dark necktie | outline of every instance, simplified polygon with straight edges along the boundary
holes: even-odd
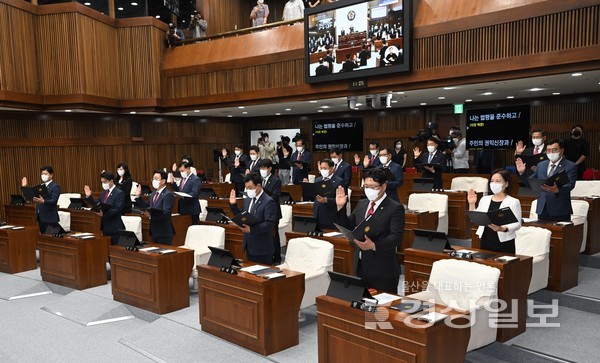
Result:
[[[374,201],[372,201],[370,205],[370,207],[367,213],[366,218],[368,218],[372,215],[374,214],[376,202]]]
[[[255,208],[256,202],[256,197],[254,198],[252,198],[249,208],[249,213],[253,213]]]
[[[181,191],[183,191],[183,189],[186,183],[187,179],[186,177],[185,180],[184,178],[181,184],[181,188],[180,186]]]
[[[158,198],[159,194],[160,193],[156,192],[154,197],[153,199],[152,206],[154,206],[155,205]]]
[[[106,203],[110,195],[110,190],[107,190],[104,198],[104,203]]]
[[[555,169],[556,165],[555,164],[551,164],[547,174],[548,177],[552,175],[553,175],[553,173]]]

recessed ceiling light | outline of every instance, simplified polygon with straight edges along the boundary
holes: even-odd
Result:
[[[249,112],[246,111],[242,112],[242,114],[249,114],[247,113]]]
[[[324,106],[320,106],[320,108],[327,109],[331,107],[328,105],[322,105]]]
[[[534,87],[534,88],[529,89],[529,91],[534,92],[536,92],[544,90],[543,88]]]
[[[399,95],[402,95],[406,93],[402,91],[400,91],[396,93]]]
[[[187,116],[188,114],[187,113],[183,113],[182,116]]]
[[[121,7],[118,7],[117,10],[122,11],[125,9]]]
[[[139,4],[135,2],[132,2],[131,4],[132,6],[136,6]]]
[[[391,100],[391,103],[398,103],[398,100]]]
[[[238,109],[243,109],[246,107],[242,106],[238,106]]]
[[[88,2],[85,2],[84,5],[89,6],[92,4]]]
[[[488,92],[483,93],[482,95],[487,96],[494,94],[493,93],[488,91]]]
[[[560,92],[553,92],[552,95],[560,95]]]
[[[66,109],[65,112],[72,112],[72,110],[68,109]]]
[[[195,114],[196,113],[200,112],[200,110],[194,110]]]
[[[362,103],[356,103],[356,107],[362,106]]]
[[[308,102],[310,103],[316,103],[319,101],[315,100],[311,100],[311,101]]]
[[[453,86],[447,86],[449,87],[445,87],[442,89],[447,90],[452,90],[457,88]]]
[[[158,19],[160,19],[161,16],[159,15],[154,16]]]
[[[291,111],[291,108],[286,108],[285,111]]]
[[[570,76],[577,77],[581,76],[584,74],[577,72],[579,73],[574,73]]]
[[[135,114],[138,112],[134,111],[130,111],[130,114]]]
[[[420,105],[423,106],[427,105],[427,103],[425,102],[421,102]]]
[[[325,111],[321,109],[320,109],[317,111],[320,113]]]
[[[278,112],[279,113],[274,114],[277,116],[280,116],[282,114]]]
[[[445,100],[445,97],[443,96],[438,97],[439,100]]]
[[[510,99],[514,99],[514,96],[508,96],[505,98]]]
[[[465,102],[472,102],[472,99],[466,99]]]
[[[228,115],[229,118],[232,118],[234,116],[232,115]]]

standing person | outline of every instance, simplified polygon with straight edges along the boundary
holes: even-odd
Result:
[[[279,161],[279,177],[281,180],[283,185],[288,185],[290,182],[290,175],[291,165],[290,160],[293,153],[293,149],[290,145],[290,138],[286,136],[281,136],[281,142],[277,144],[277,153]]]
[[[178,213],[184,215],[190,215],[192,220],[192,225],[196,225],[199,224],[199,216],[201,212],[198,197],[201,187],[201,182],[197,175],[192,174],[191,172],[189,163],[184,162],[180,162],[178,166],[182,179],[179,186],[176,184],[172,173],[169,173],[168,178],[168,183],[170,183],[173,192],[184,192],[192,197],[180,197],[178,201]]]
[[[399,139],[395,141],[395,147],[393,151],[392,152],[392,161],[397,164],[401,166],[403,171],[405,170],[406,166],[407,153],[403,146],[402,140]]]
[[[317,76],[330,74],[331,73],[328,66],[326,66],[325,67],[323,58],[319,58],[319,65],[315,70],[315,75]]]
[[[111,206],[108,210],[105,211],[93,212],[101,217],[101,228],[103,236],[111,236],[111,245],[116,245],[118,242],[118,231],[126,229],[121,219],[124,203],[124,193],[116,187],[114,174],[110,172],[104,171],[100,176],[100,180],[102,185],[103,191],[100,198],[96,201],[92,196],[92,191],[89,185],[84,185],[84,193],[89,204],[96,206],[102,203]]]
[[[388,197],[398,202],[399,200],[398,193],[398,189],[403,183],[403,172],[401,166],[393,162],[392,161],[391,152],[386,146],[380,150],[379,155],[379,159],[381,164],[375,168],[380,168],[386,172],[387,182],[386,193]]]
[[[268,133],[261,133],[261,137],[258,142],[259,154],[261,159],[270,159],[274,164],[277,159],[277,153],[276,146],[274,142],[270,140]]]
[[[181,30],[177,28],[176,24],[170,23],[169,24],[169,31],[167,32],[167,36],[168,46],[170,47],[174,47],[178,45],[179,45],[182,40],[185,40],[185,36]]]
[[[365,181],[364,188],[367,199],[361,199],[355,209],[349,217],[346,213],[346,205],[348,198],[342,187],[338,187],[336,194],[336,205],[338,210],[335,217],[335,222],[351,230],[369,218],[370,236],[377,236],[372,239],[364,235],[364,241],[353,240],[356,245],[355,266],[356,275],[362,278],[367,287],[390,293],[397,294],[400,274],[400,269],[396,253],[397,248],[402,245],[405,226],[405,211],[402,205],[386,196],[386,173],[381,169],[371,169],[365,172]]]
[[[174,202],[174,195],[166,186],[168,177],[167,173],[161,170],[155,170],[152,180],[152,186],[154,189],[147,203],[141,196],[141,187],[139,184],[135,193],[136,197],[136,203],[144,208],[150,207],[154,212],[144,212],[149,218],[149,230],[153,243],[171,245],[173,240],[174,230],[171,219]]]
[[[120,162],[117,166],[117,172],[118,176],[117,180],[116,185],[124,194],[124,201],[123,214],[131,213],[132,207],[131,197],[132,191],[132,183],[133,183],[130,171],[127,164]]]
[[[469,153],[466,147],[466,140],[463,136],[460,130],[455,129],[451,132],[451,136],[456,147],[450,151],[451,154],[454,173],[460,173],[465,174],[469,173],[470,169],[469,164]]]
[[[304,18],[304,10],[305,8],[302,0],[290,0],[286,2],[284,7],[282,21],[286,21]]]
[[[364,156],[362,163],[360,158],[357,153],[354,156],[355,166],[360,169],[367,169],[376,167],[381,165],[379,158],[379,142],[369,142],[369,153]]]
[[[251,214],[257,219],[259,223],[253,226],[244,225],[241,229],[243,233],[243,249],[245,250],[248,261],[269,265],[273,265],[274,243],[274,237],[273,230],[278,225],[277,216],[277,205],[272,197],[263,191],[261,176],[252,172],[244,177],[245,186],[248,197],[244,199],[244,203],[243,210]],[[242,212],[237,205],[235,190],[232,190],[229,197],[230,207],[233,214],[237,215]]]
[[[545,179],[564,170],[569,178],[569,182],[559,188],[556,184],[550,186],[546,185],[541,186],[542,190],[539,195],[537,205],[536,213],[541,220],[558,221],[563,221],[567,222],[571,220],[572,208],[570,194],[575,185],[577,177],[577,168],[575,164],[564,157],[564,146],[563,142],[556,139],[548,141],[546,151],[548,159],[539,163],[534,173],[527,178]],[[527,166],[519,157],[516,162],[516,167],[522,181],[526,181],[527,177],[525,173]]]
[[[237,193],[241,197],[244,191],[244,183],[243,181],[246,169],[250,162],[250,158],[245,154],[243,152],[243,144],[237,144],[234,149],[234,155],[229,156],[226,148],[222,149],[222,160],[225,166],[229,166],[230,170],[230,179],[233,184],[235,184]]]
[[[349,186],[352,180],[352,167],[348,163],[343,160],[342,150],[338,147],[337,147],[330,150],[330,158],[334,165],[333,171],[333,175],[342,178],[342,185],[346,191]]]
[[[367,66],[368,59],[372,58],[371,57],[371,51],[367,49],[367,48],[366,44],[363,44],[361,48],[361,50],[358,55],[359,61],[359,66]]]
[[[334,196],[324,197],[326,196],[317,195],[313,205],[313,214],[317,222],[318,227],[322,230],[327,229],[336,229],[334,222],[334,218],[337,212],[336,201]],[[335,189],[340,186],[343,186],[343,179],[335,175],[333,171],[335,165],[331,159],[324,159],[319,162],[319,171],[321,175],[315,179],[315,184],[324,181],[331,180],[332,184]]]
[[[341,72],[350,72],[357,68],[358,68],[358,66],[350,53],[346,54],[346,59],[342,66],[342,70],[339,71]]]
[[[38,197],[34,197],[33,201],[36,205],[36,217],[38,222],[40,233],[44,233],[48,223],[59,223],[58,208],[57,204],[61,191],[60,186],[53,181],[53,177],[54,171],[52,166],[44,166],[40,168],[42,185],[43,184],[47,187],[49,198]],[[28,181],[26,177],[23,177],[21,181],[21,187],[27,187]]]
[[[253,7],[250,16],[252,20],[252,27],[256,27],[262,25],[267,24],[267,19],[269,14],[269,10],[268,5],[264,4],[264,0],[257,0],[257,5]]]
[[[488,195],[482,197],[476,208],[477,196],[476,192],[472,188],[468,192],[467,199],[470,211],[474,211],[487,212],[504,208],[509,207],[517,219],[515,223],[500,226],[493,224],[485,226],[479,226],[476,232],[481,241],[481,249],[515,254],[515,244],[516,232],[521,226],[522,211],[520,201],[510,195],[512,188],[511,175],[507,170],[501,169],[494,170],[489,178]]]
[[[292,183],[296,184],[300,184],[304,182],[304,179],[308,179],[308,174],[310,170],[311,158],[311,154],[306,148],[305,141],[301,138],[297,138],[295,142],[296,146],[296,151],[292,155],[290,161],[292,165],[292,175],[291,179]],[[303,165],[298,162],[308,163],[307,165]]]
[[[564,155],[566,159],[576,164],[577,166],[577,179],[579,180],[583,179],[583,174],[586,169],[586,159],[589,155],[589,143],[583,136],[583,127],[580,125],[576,125],[572,127],[571,134],[571,138],[564,140]]]
[[[325,58],[322,60],[326,63],[328,63],[329,73],[333,73],[333,66],[334,68],[335,59],[332,53],[331,49],[327,49]]]
[[[193,38],[207,37],[206,36],[207,22],[206,20],[202,18],[202,14],[197,12],[197,10],[194,10],[194,14],[191,15],[191,18],[189,26],[189,30],[192,30]]]
[[[282,182],[277,176],[273,175],[274,165],[270,159],[264,159],[259,164],[259,172],[261,176],[262,182],[261,182],[264,192],[273,198],[278,207],[277,221],[279,221],[282,217],[281,207],[279,203],[279,199],[281,194],[281,190]],[[281,262],[281,244],[279,235],[278,226],[276,226],[273,231],[274,235],[274,250],[273,261],[276,265]]]
[[[547,137],[545,131],[541,129],[532,130],[531,135],[532,146],[526,148],[523,141],[518,141],[516,145],[515,156],[522,155],[540,155],[543,159],[547,159],[546,154],[546,139]],[[526,170],[525,174],[527,177],[532,175],[535,171],[537,165],[530,165],[530,168]]]
[[[433,178],[433,189],[443,189],[442,176],[444,170],[445,170],[447,159],[446,155],[442,152],[438,150],[439,143],[439,139],[435,137],[430,137],[427,141],[427,153],[422,152],[418,146],[413,149],[415,166],[422,164],[419,167],[422,172],[423,177],[429,178]]]
[[[259,147],[255,145],[252,145],[249,149],[249,155],[250,161],[247,168],[245,172],[245,174],[254,173],[258,173],[259,171],[259,164],[262,159],[260,156],[259,151]]]
[[[191,174],[198,175],[191,156],[190,154],[186,154],[182,156],[181,161],[182,162],[188,163],[190,167],[190,170]],[[178,171],[178,167],[179,163],[173,163],[172,167],[172,171]]]
[[[387,62],[385,59],[387,49],[388,47],[386,38],[381,40],[382,46],[379,51],[379,56],[380,62],[379,67],[385,67],[387,63]]]

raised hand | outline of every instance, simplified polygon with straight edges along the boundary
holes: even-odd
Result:
[[[283,147],[282,150],[283,156],[287,158],[289,155],[289,150],[288,152],[287,148]]]
[[[516,168],[519,174],[523,174],[526,168],[526,163],[523,163],[522,159],[521,158],[517,158],[515,162]]]
[[[522,154],[525,149],[525,145],[524,145],[523,141],[517,141],[516,146],[516,154],[518,155]]]
[[[141,184],[138,183],[135,194],[137,198],[138,197],[141,196],[142,192]]]
[[[28,181],[26,177],[23,177],[21,180],[21,185],[22,187],[26,187],[28,185]]]
[[[414,158],[418,158],[421,154],[421,151],[419,147],[415,147],[413,150],[414,156]]]
[[[477,201],[477,196],[476,192],[472,189],[471,189],[468,191],[467,200],[470,206],[471,205],[475,205]]]
[[[89,185],[85,185],[84,188],[84,195],[85,193],[86,197],[90,197],[92,194],[91,187],[90,189]]]
[[[174,177],[172,173],[169,173],[167,178],[167,182],[170,183],[174,183]]]
[[[230,193],[229,200],[230,204],[232,204],[232,205],[237,203],[236,196],[236,190],[234,189],[232,189]]]
[[[227,157],[227,151],[224,147],[222,150],[222,155],[224,158]]]
[[[346,206],[348,199],[348,198],[343,187],[339,186],[336,190],[336,201],[337,209],[340,210]]]
[[[359,164],[361,160],[358,154],[354,154],[354,158],[355,164]]]
[[[172,171],[177,171],[177,163],[174,163],[172,166]]]
[[[368,155],[365,155],[363,159],[363,165],[365,168],[369,166],[370,162],[370,159]]]

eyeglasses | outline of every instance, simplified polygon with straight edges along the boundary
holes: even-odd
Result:
[[[378,190],[381,188],[381,185],[369,184],[365,184],[363,187],[363,189],[367,189],[367,188],[371,189]]]

